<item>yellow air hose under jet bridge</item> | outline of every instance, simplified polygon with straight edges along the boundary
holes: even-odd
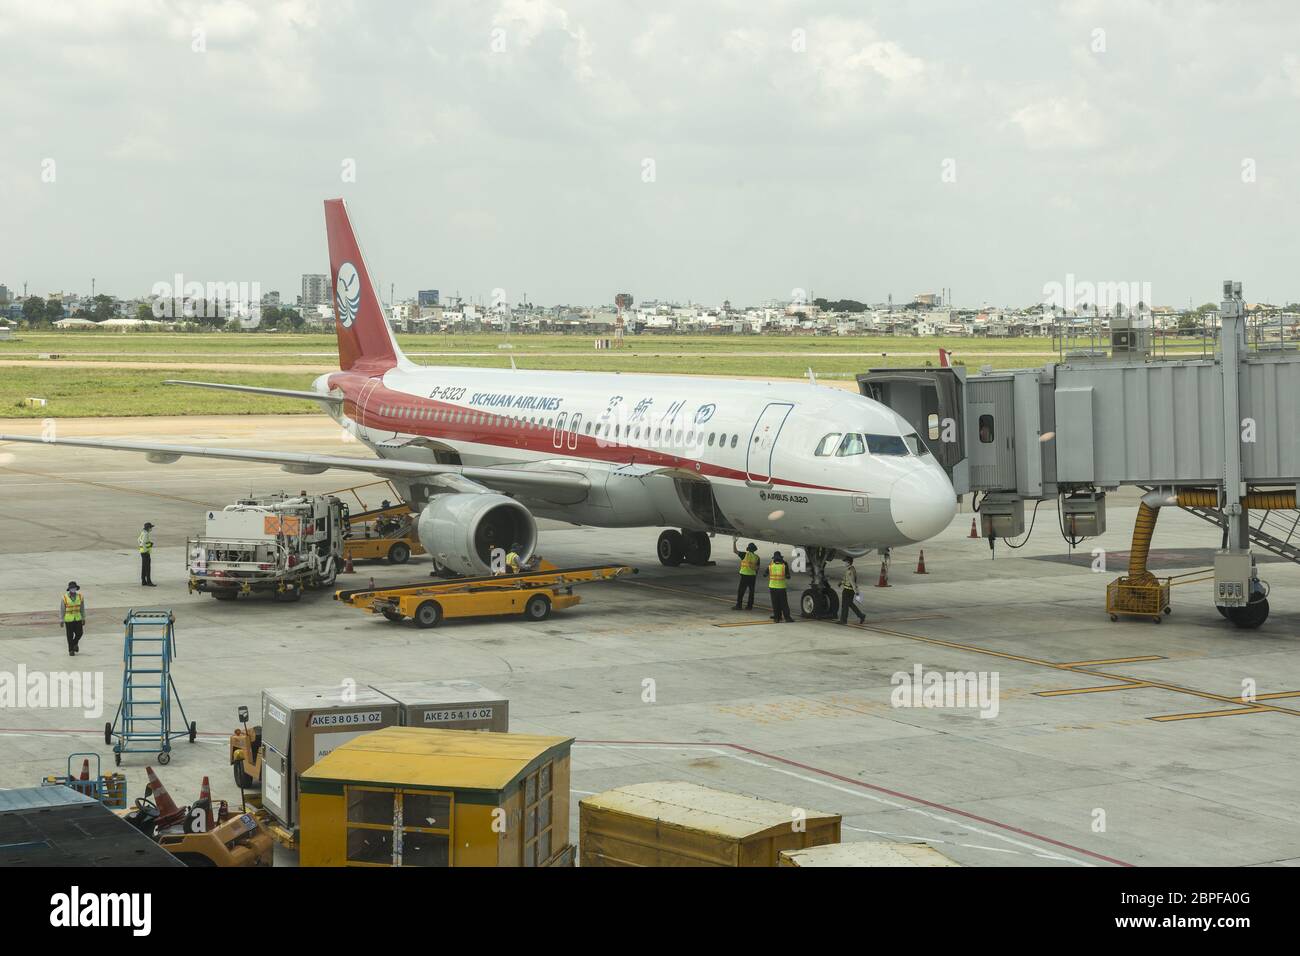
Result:
[[[1169,505],[1183,507],[1219,508],[1219,492],[1214,489],[1182,489],[1172,493],[1153,491],[1142,498],[1135,521],[1130,551],[1128,574],[1110,583],[1107,594],[1107,608],[1113,619],[1119,613],[1157,616],[1163,611],[1168,612],[1168,582],[1162,584],[1147,567],[1151,543],[1161,506]],[[1293,510],[1297,508],[1296,492],[1259,492],[1248,494],[1240,499],[1241,506],[1248,510]]]

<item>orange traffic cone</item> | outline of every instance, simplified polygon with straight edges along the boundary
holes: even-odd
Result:
[[[88,757],[83,760],[83,766],[80,775],[78,779],[82,781],[87,781],[90,777],[90,770]]]
[[[205,775],[202,779],[199,802],[203,807],[205,815],[206,829],[205,833],[211,831],[214,825],[211,791],[209,778]]]
[[[876,587],[890,587],[887,577],[887,563],[882,560],[881,568],[879,578]]]
[[[158,818],[155,825],[160,829],[180,822],[183,817],[183,812],[170,797],[166,789],[153,770],[151,766],[147,766],[146,771],[148,783],[146,796],[151,796],[159,812]]]
[[[968,538],[978,539],[979,535],[977,531],[976,520],[973,516],[972,521],[971,530]]]
[[[914,573],[919,574],[928,574],[925,564],[923,548],[921,549],[917,567]]]
[[[344,567],[341,573],[344,574],[354,574],[355,572],[352,560],[348,555],[345,559]]]

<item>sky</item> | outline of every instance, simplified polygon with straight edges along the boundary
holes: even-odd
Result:
[[[1224,277],[1242,280],[1247,301],[1300,301],[1300,3],[1191,0],[792,2],[788,0],[519,0],[208,2],[193,0],[0,0],[0,283],[34,293],[105,291],[130,298],[164,281],[255,282],[293,302],[303,272],[328,272],[322,199],[345,197],[373,275],[400,300],[428,287],[482,301],[606,304],[620,291],[641,299],[741,305],[819,296],[876,301],[950,288],[956,305],[1041,303],[1050,289],[1125,284],[1162,306],[1217,301]]]

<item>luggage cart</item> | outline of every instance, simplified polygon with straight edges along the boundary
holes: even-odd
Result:
[[[99,801],[111,809],[127,809],[127,782],[124,774],[115,772],[107,775],[101,773],[100,755],[96,753],[82,752],[71,754],[68,758],[66,775],[49,775],[41,781],[41,786],[65,786],[83,795]],[[74,775],[73,764],[77,757],[84,758],[80,775]],[[93,771],[90,763],[94,760]]]
[[[122,696],[114,720],[105,724],[105,744],[112,746],[116,765],[120,765],[123,753],[158,751],[158,764],[167,765],[171,758],[171,740],[186,736],[192,744],[197,736],[197,723],[188,721],[170,671],[170,664],[176,653],[174,615],[167,609],[131,609],[125,619],[124,666]],[[182,730],[172,730],[171,716],[173,697],[181,716]]]
[[[634,567],[618,565],[603,565],[573,568],[558,568],[544,563],[540,568],[515,574],[457,579],[439,583],[421,582],[405,585],[360,588],[336,591],[335,600],[396,622],[411,618],[419,628],[436,627],[446,619],[515,615],[530,621],[544,621],[553,610],[563,610],[578,604],[581,598],[572,593],[574,585],[612,580],[623,575],[637,573]]]

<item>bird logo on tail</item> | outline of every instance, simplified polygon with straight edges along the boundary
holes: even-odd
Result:
[[[360,308],[361,300],[361,285],[357,270],[351,262],[343,262],[338,271],[336,281],[336,306],[340,323],[345,328],[351,328]]]

